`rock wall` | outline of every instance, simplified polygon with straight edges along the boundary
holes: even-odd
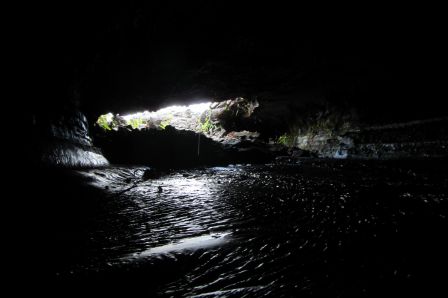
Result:
[[[109,164],[106,158],[102,155],[101,150],[93,146],[92,140],[89,134],[88,122],[84,114],[76,110],[72,110],[56,115],[44,117],[35,117],[33,120],[33,162],[41,166],[58,167],[95,167],[104,166]]]
[[[354,146],[352,138],[344,136],[334,136],[330,134],[324,133],[318,133],[320,134],[312,135],[298,136],[295,143],[296,147],[302,150],[309,151],[315,154],[320,157],[331,158],[346,158],[349,156],[349,152]]]
[[[342,135],[336,135],[324,131],[320,132],[297,136],[295,141],[294,146],[300,149],[310,151],[316,154],[320,157],[331,158],[352,158],[375,159],[421,158],[435,158],[446,157],[448,154],[448,118],[439,118],[401,123],[395,123],[381,126],[361,127],[355,130],[349,131]]]

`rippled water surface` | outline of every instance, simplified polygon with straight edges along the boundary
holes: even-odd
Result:
[[[217,167],[165,172],[147,180],[142,179],[146,167],[116,167],[77,171],[71,175],[76,191],[66,189],[70,198],[59,204],[63,211],[57,216],[58,226],[54,232],[56,247],[54,272],[57,282],[68,286],[88,283],[100,289],[135,292],[164,296],[219,297],[298,296],[370,296],[390,294],[406,294],[443,288],[441,280],[445,280],[447,220],[447,171],[442,163],[377,162],[305,160],[297,164]]]

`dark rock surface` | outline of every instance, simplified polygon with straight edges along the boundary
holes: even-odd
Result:
[[[95,167],[108,165],[108,161],[103,156],[100,149],[94,147],[89,133],[88,122],[84,114],[76,110],[72,110],[46,117],[39,117],[35,118],[33,123],[31,144],[28,144],[28,149],[32,157],[30,162],[39,166],[74,167]]]
[[[448,144],[448,118],[437,118],[417,121],[394,123],[372,126],[360,125],[345,132],[338,134],[337,130],[333,130],[323,129],[296,135],[294,141],[293,146],[310,151],[319,156],[325,158],[348,158],[381,159],[422,158],[439,158],[448,156],[447,144]]]
[[[96,140],[96,144],[101,147],[106,157],[114,164],[144,165],[161,168],[179,168],[203,165],[226,165],[230,163],[262,163],[271,161],[277,156],[286,152],[282,146],[273,145],[244,138],[244,133],[233,138],[227,137],[222,142],[218,142],[206,136],[191,131],[177,130],[168,125],[165,129],[152,129],[134,130],[120,129],[116,131],[109,131],[105,134],[101,133]]]
[[[420,121],[415,121],[399,123],[392,123],[387,125],[369,126],[361,128],[358,132],[347,135],[352,138],[354,145],[348,149],[348,155],[357,158],[393,158],[397,159],[402,158],[415,158],[448,157],[448,118],[437,118]]]
[[[45,185],[39,185],[34,191],[45,190],[46,202],[42,215],[49,227],[40,229],[39,239],[52,239],[39,246],[49,258],[40,258],[52,275],[47,290],[83,293],[146,294],[165,297],[178,296],[206,297],[211,296],[263,296],[288,297],[297,296],[328,297],[429,296],[446,293],[447,244],[445,238],[448,227],[448,181],[446,161],[363,161],[306,159],[297,164],[220,167],[168,172],[155,179],[142,180],[146,167],[117,167],[50,174],[48,181],[57,182],[60,187],[49,192]],[[54,266],[47,265],[50,259]]]
[[[245,97],[258,100],[262,103],[273,103],[278,108],[289,108],[285,103],[323,103],[357,111],[366,122],[377,124],[383,121],[396,122],[446,116],[444,80],[438,73],[446,64],[446,46],[443,41],[443,15],[418,23],[412,13],[407,14],[371,7],[355,15],[346,7],[339,13],[304,9],[297,11],[295,7],[245,4],[232,5],[227,3],[212,5],[184,3],[173,6],[167,3],[131,3],[123,5],[86,5],[70,6],[57,15],[42,6],[42,14],[35,14],[38,19],[27,27],[36,31],[31,40],[42,46],[36,57],[37,67],[31,77],[42,78],[47,88],[38,99],[29,97],[32,112],[53,114],[73,103],[77,104],[93,123],[97,116],[114,110],[125,113],[206,99]],[[376,21],[383,15],[381,25]],[[422,13],[418,7],[414,13]],[[373,12],[369,17],[365,11]]]

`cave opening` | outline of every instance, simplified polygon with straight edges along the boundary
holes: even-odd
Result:
[[[108,113],[99,116],[95,123],[97,142],[107,157],[115,163],[141,163],[161,167],[181,167],[187,165],[191,166],[205,164],[224,164],[242,162],[248,163],[263,157],[267,160],[273,157],[265,152],[268,142],[261,141],[259,132],[250,130],[256,128],[253,115],[259,105],[258,101],[239,97],[232,99],[183,105],[177,105],[165,107],[155,111],[145,111],[124,115]],[[277,145],[281,143],[273,142]],[[253,158],[248,157],[252,154]]]
[[[163,108],[156,111],[148,112],[150,111],[139,112],[122,116],[118,114],[107,113],[98,117],[96,124],[105,130],[117,130],[121,127],[129,127],[133,129],[146,129],[158,127],[164,129],[168,124],[178,129],[186,129],[199,132],[205,123],[201,123],[201,118],[203,113],[211,109],[211,102],[206,102],[204,103],[198,103],[185,106],[176,105]]]

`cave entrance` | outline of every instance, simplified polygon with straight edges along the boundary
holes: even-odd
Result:
[[[257,142],[259,136],[258,132],[247,129],[251,124],[251,115],[258,106],[258,102],[240,98],[222,101],[198,103],[189,105],[180,105],[170,106],[154,111],[147,111],[124,115],[110,113],[99,116],[95,124],[101,128],[96,140],[108,158],[115,163],[136,163],[162,166],[193,165],[200,163],[209,164],[234,159],[234,150],[236,145],[251,145]],[[229,147],[233,150],[228,152]]]
[[[126,128],[130,130],[138,129],[138,130],[155,128],[158,129],[164,129],[169,125],[177,129],[188,130],[198,132],[207,128],[205,121],[209,120],[212,102],[206,102],[184,106],[176,105],[160,109],[156,111],[147,111],[124,115],[108,113],[99,117],[96,123],[105,130],[117,130],[121,128]]]
[[[249,118],[258,106],[258,101],[251,101],[241,98],[232,99],[223,101],[198,103],[189,105],[176,105],[163,108],[156,111],[147,111],[124,115],[110,113],[99,116],[95,124],[100,127],[105,131],[112,131],[125,130],[129,131],[155,129],[160,130],[164,130],[169,126],[177,130],[191,131],[196,133],[205,135],[217,141],[223,141],[230,132],[239,132],[245,129],[244,125],[250,122]],[[252,133],[253,137],[258,133]]]

